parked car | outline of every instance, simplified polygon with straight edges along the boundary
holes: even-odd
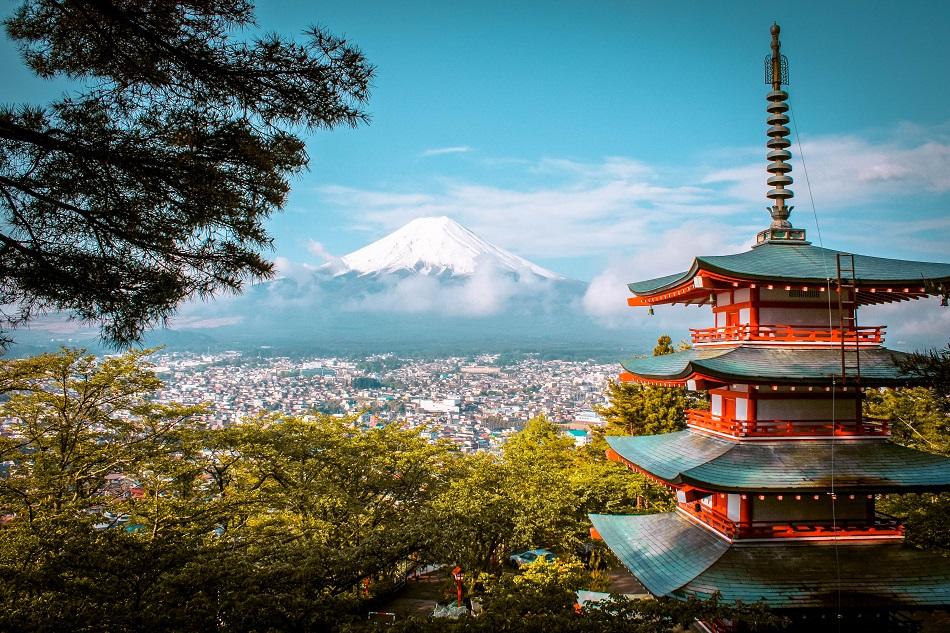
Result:
[[[508,560],[517,568],[531,563],[541,558],[548,562],[554,561],[556,557],[553,552],[547,549],[535,549],[510,555]]]

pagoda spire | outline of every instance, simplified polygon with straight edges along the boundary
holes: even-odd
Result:
[[[781,54],[780,27],[774,22],[771,28],[771,53],[766,56],[765,63],[766,83],[771,84],[771,90],[767,95],[768,150],[767,183],[771,188],[765,196],[773,202],[768,208],[772,218],[770,227],[757,235],[757,244],[770,243],[805,243],[805,231],[801,229],[794,229],[788,219],[793,207],[785,203],[795,195],[787,186],[792,184],[793,180],[789,173],[793,169],[787,161],[791,158],[788,123],[788,93],[781,87],[788,84],[788,65],[787,58]]]

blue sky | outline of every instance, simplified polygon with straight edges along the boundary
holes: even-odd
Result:
[[[293,261],[314,261],[310,239],[337,255],[354,249],[417,215],[448,214],[501,245],[557,271],[589,281],[622,259],[655,250],[668,232],[677,252],[648,257],[657,266],[626,265],[631,274],[662,274],[661,264],[686,265],[692,244],[714,250],[742,247],[767,220],[765,210],[763,58],[768,51],[770,23],[779,20],[791,69],[791,96],[826,244],[881,255],[946,260],[950,221],[945,211],[950,183],[948,84],[935,70],[946,68],[950,57],[944,44],[947,4],[934,2],[871,9],[867,3],[823,2],[770,3],[632,2],[554,2],[456,3],[260,3],[260,24],[288,33],[315,21],[356,41],[379,68],[370,108],[374,120],[369,127],[315,135],[310,141],[311,171],[297,182],[287,213],[273,221],[279,254]],[[797,146],[794,167],[798,226],[814,227]]]
[[[561,273],[602,285],[622,310],[623,281],[669,273],[686,266],[692,255],[742,250],[768,221],[765,209],[765,126],[763,60],[769,49],[769,27],[774,19],[782,25],[783,51],[790,60],[791,102],[806,158],[825,245],[876,255],[947,261],[950,239],[950,82],[945,81],[950,58],[945,42],[950,5],[940,2],[877,3],[857,2],[516,2],[329,2],[260,0],[257,18],[261,28],[291,34],[317,23],[356,42],[377,67],[368,126],[309,134],[310,171],[295,179],[288,208],[270,222],[281,268],[320,263],[324,254],[343,255],[420,215],[449,215],[495,243]],[[1,45],[5,101],[40,101],[61,88],[32,78],[20,66],[13,47],[6,40]],[[797,143],[792,158],[796,210],[791,219],[818,243]]]

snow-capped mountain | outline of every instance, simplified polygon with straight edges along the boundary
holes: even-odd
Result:
[[[470,276],[481,266],[491,266],[498,272],[515,274],[519,276],[537,276],[552,280],[565,280],[563,276],[546,269],[484,240],[452,219],[442,216],[417,218],[390,234],[364,247],[346,255],[331,265],[335,276],[355,272],[362,276],[409,272],[431,275]]]

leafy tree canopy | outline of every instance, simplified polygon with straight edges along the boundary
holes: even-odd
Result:
[[[357,599],[356,590],[367,577],[379,583],[397,577],[430,549],[438,521],[433,500],[445,489],[444,470],[455,454],[444,444],[431,444],[415,432],[396,426],[362,432],[348,418],[264,416],[227,429],[210,429],[199,421],[200,408],[154,402],[154,391],[161,385],[139,351],[100,361],[80,352],[69,350],[32,359],[0,361],[0,416],[7,426],[0,442],[0,517],[0,603],[0,629],[95,630],[297,630],[320,627]]]
[[[307,166],[306,147],[294,128],[324,128],[362,123],[373,69],[354,45],[319,28],[310,28],[298,42],[273,34],[252,36],[247,30],[254,26],[253,4],[248,0],[25,0],[4,23],[8,36],[18,43],[25,63],[41,78],[66,77],[79,88],[48,105],[0,106],[0,302],[8,307],[0,315],[0,326],[8,330],[47,310],[63,310],[82,320],[100,322],[104,339],[121,345],[137,339],[145,328],[168,317],[182,300],[223,290],[240,290],[245,281],[270,277],[273,266],[260,253],[272,244],[263,221],[286,203],[289,177]]]
[[[671,354],[676,352],[676,350],[673,346],[671,337],[668,335],[663,335],[658,338],[657,343],[653,350],[653,356],[658,356]]]
[[[685,429],[685,411],[691,404],[685,389],[674,387],[653,387],[635,383],[612,380],[608,383],[607,393],[609,404],[595,409],[607,422],[607,433],[614,435],[647,435],[677,431]]]
[[[589,539],[589,513],[659,511],[670,509],[669,493],[621,465],[606,460],[603,451],[577,450],[557,425],[542,416],[529,421],[525,428],[506,442],[501,457],[482,453],[463,457],[451,466],[458,470],[451,474],[449,487],[439,501],[442,533],[436,547],[436,558],[460,563],[465,570],[497,572],[510,554],[526,549],[540,547],[554,548],[568,556]]]
[[[908,389],[869,390],[865,395],[864,411],[866,415],[888,420],[894,442],[920,450],[950,456],[950,348],[911,355],[903,364],[903,369],[919,376],[926,386]],[[897,516],[904,521],[908,543],[950,557],[950,493],[923,493],[904,495],[888,495],[880,500],[878,506],[883,512]]]
[[[608,405],[594,408],[607,422],[607,435],[647,435],[672,432],[685,429],[685,412],[687,408],[700,408],[705,406],[704,399],[680,387],[654,387],[635,383],[610,380],[607,387]],[[669,335],[662,335],[658,339],[653,351],[654,356],[673,354],[677,352]],[[681,344],[680,351],[687,348]]]

